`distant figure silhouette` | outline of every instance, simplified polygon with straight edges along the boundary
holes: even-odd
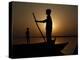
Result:
[[[51,38],[52,30],[52,20],[50,15],[51,13],[51,9],[47,9],[46,11],[47,17],[45,20],[41,21],[35,21],[37,22],[46,23],[46,33],[47,43],[50,44],[51,44],[52,40]]]
[[[27,44],[30,44],[30,35],[29,28],[27,28],[26,33]]]

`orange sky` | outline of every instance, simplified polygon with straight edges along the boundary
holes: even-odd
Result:
[[[78,13],[77,6],[67,5],[63,5],[49,4],[51,5],[47,4],[40,4],[26,3],[13,3],[12,10],[12,21],[13,25],[12,23],[13,27],[13,32],[14,36],[25,36],[25,32],[27,27],[29,27],[31,36],[41,36],[41,35],[35,23],[32,13],[34,12],[37,20],[41,20],[40,21],[45,19],[46,17],[46,9],[48,8],[52,10],[51,17],[52,17],[53,25],[52,35],[59,36],[66,36],[73,35],[77,35],[77,30],[78,20],[78,16],[77,18]],[[41,30],[44,35],[45,35],[45,24],[43,23],[38,23]]]

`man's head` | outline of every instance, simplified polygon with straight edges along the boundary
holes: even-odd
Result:
[[[29,28],[26,29],[29,30]]]
[[[46,9],[46,14],[49,15],[51,14],[51,9]]]

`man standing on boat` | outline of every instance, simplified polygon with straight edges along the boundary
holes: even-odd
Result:
[[[30,32],[28,27],[26,30],[26,36],[27,44],[30,44]]]
[[[52,32],[52,20],[50,15],[51,13],[51,9],[47,9],[46,12],[47,18],[45,20],[41,21],[36,21],[34,22],[46,23],[46,33],[47,43],[50,44],[51,44],[52,40],[51,38]]]

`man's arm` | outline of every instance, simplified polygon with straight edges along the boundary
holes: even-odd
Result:
[[[45,20],[41,21],[34,21],[36,22],[45,23],[47,21]]]

